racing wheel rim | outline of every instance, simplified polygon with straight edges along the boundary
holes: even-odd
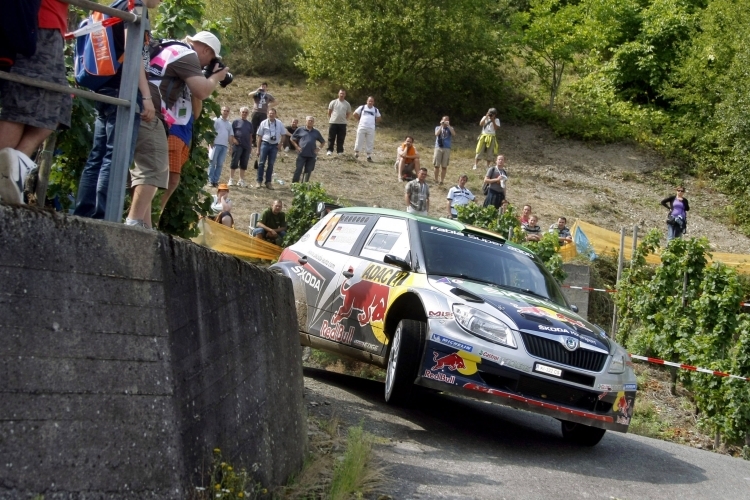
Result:
[[[390,395],[395,381],[398,357],[401,341],[401,327],[399,326],[395,331],[389,356],[388,367],[386,377],[386,395]]]

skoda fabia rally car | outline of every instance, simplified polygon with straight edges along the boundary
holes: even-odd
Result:
[[[564,438],[593,447],[608,429],[626,433],[632,416],[636,390],[636,379],[628,353],[596,326],[579,317],[563,295],[559,286],[534,254],[490,232],[447,219],[434,219],[392,210],[372,208],[348,208],[331,211],[295,244],[285,249],[273,270],[292,279],[302,344],[345,355],[386,369],[385,398],[390,403],[406,403],[415,385],[471,397],[555,417],[561,421]]]

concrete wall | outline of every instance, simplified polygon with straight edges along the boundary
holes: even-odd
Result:
[[[291,283],[261,268],[157,232],[0,205],[0,462],[0,499],[15,499],[43,493],[46,500],[58,498],[115,499],[184,498],[210,464],[212,448],[220,447],[227,461],[250,468],[257,463],[257,479],[268,485],[281,484],[302,465],[306,436],[301,360]]]
[[[563,265],[564,270],[567,274],[567,277],[563,285],[586,287],[591,287],[590,267],[588,265],[574,264],[568,263]],[[588,311],[589,297],[591,292],[583,290],[579,290],[567,288],[562,288],[563,292],[570,303],[576,305],[579,309],[578,314],[585,319],[588,319]]]

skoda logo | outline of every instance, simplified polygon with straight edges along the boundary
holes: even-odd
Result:
[[[566,337],[564,341],[564,346],[567,350],[572,351],[576,350],[578,346],[578,341],[576,338],[570,337]]]

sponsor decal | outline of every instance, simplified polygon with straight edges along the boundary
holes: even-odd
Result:
[[[332,318],[332,323],[340,323],[342,320],[350,317],[353,311],[358,310],[357,320],[360,326],[364,326],[371,322],[383,321],[387,305],[390,290],[387,286],[363,280],[353,283],[348,279],[341,284],[340,293],[343,299],[343,303]]]
[[[479,350],[478,355],[484,359],[499,363],[503,358],[491,352],[484,350]]]
[[[618,416],[616,420],[616,423],[624,425],[629,425],[630,423],[630,417]]]
[[[608,395],[608,391],[607,393],[606,391],[599,394],[598,399],[598,400],[602,401],[601,400]]]
[[[441,372],[436,373],[432,373],[429,369],[425,370],[423,377],[428,378],[442,382],[454,384],[456,377],[454,376],[448,376]]]
[[[599,387],[600,390],[607,391],[611,391],[613,390],[613,386],[608,384],[600,384]]]
[[[521,254],[526,256],[530,258],[533,258],[533,255],[527,252],[515,247],[509,245],[505,247],[507,248],[507,249]]]
[[[579,338],[582,341],[588,344],[593,345],[597,345],[597,342],[593,339],[585,335],[580,335]]]
[[[305,233],[298,241],[298,243],[301,243],[306,241],[310,238],[310,234],[309,233]]]
[[[468,352],[472,352],[473,346],[445,337],[435,333],[431,334],[431,340],[440,343]]]
[[[325,258],[320,254],[316,252],[310,251],[309,253],[308,251],[308,256],[318,262],[319,262],[326,267],[330,269],[335,269],[335,264],[329,260]]]
[[[372,351],[376,351],[376,352],[380,350],[380,346],[370,343],[359,340],[355,340],[351,343],[355,346],[356,346]]]
[[[582,322],[574,319],[545,307],[535,306],[529,306],[527,307],[518,307],[517,310],[519,314],[541,317],[547,317],[558,320],[588,331],[592,331]]]
[[[442,278],[436,281],[436,283],[447,284],[451,284],[452,282],[449,278],[445,277]]]
[[[619,414],[619,417],[627,419],[626,426],[629,422],[633,412],[634,397],[631,393],[627,394],[623,391],[619,391],[616,397],[612,408],[614,413]]]
[[[637,389],[637,384],[624,384],[622,388],[626,391],[636,391]]]
[[[433,371],[437,371],[446,368],[452,371],[457,371],[464,375],[472,375],[477,372],[477,364],[482,362],[479,356],[460,350],[454,353],[440,357],[440,353],[436,351],[433,354],[433,360],[436,364],[430,369]]]
[[[314,276],[313,274],[302,267],[298,266],[293,266],[292,270],[303,282],[312,288],[320,292],[321,280]]]
[[[430,318],[446,319],[450,319],[453,318],[453,313],[448,311],[429,311],[428,316]]]
[[[409,274],[408,272],[398,270],[391,267],[382,266],[375,264],[371,264],[366,267],[362,273],[362,279],[383,284],[390,287],[399,286],[405,281]]]
[[[501,365],[521,371],[529,373],[532,371],[531,366],[509,359],[504,359],[500,363]]]
[[[537,328],[541,331],[551,332],[562,333],[577,335],[565,328],[555,327],[551,327],[544,325],[537,325]]]
[[[350,345],[352,342],[354,334],[354,326],[350,327],[347,332],[342,324],[329,324],[327,320],[324,320],[322,324],[320,333],[321,337],[338,342]]]

